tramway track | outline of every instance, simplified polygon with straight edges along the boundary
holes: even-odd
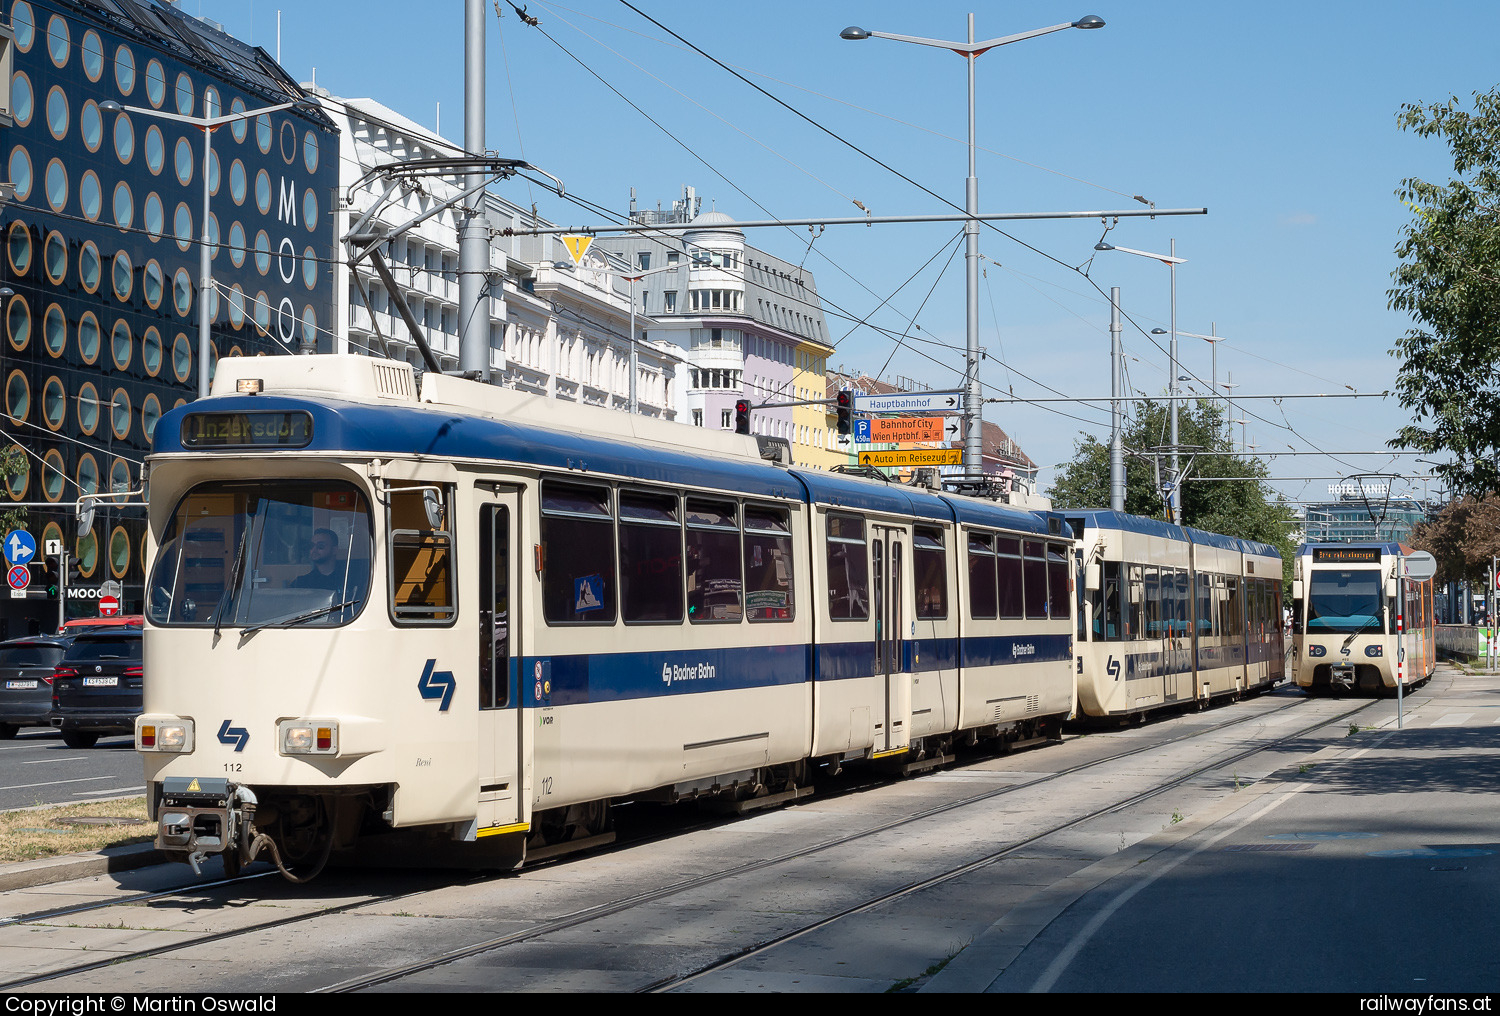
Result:
[[[1311,731],[1344,720],[1372,704],[1367,701],[1334,717],[1325,718],[1270,742],[1255,745],[1196,767],[1158,785],[1107,806],[1073,818],[1009,844],[986,855],[855,904],[801,928],[740,950],[688,973],[666,977],[637,989],[637,993],[657,993],[667,991],[711,973],[729,968],[748,959],[853,917],[945,884],[996,863],[1060,833],[1153,799],[1204,774],[1253,756],[1279,744],[1305,735]]]
[[[1307,699],[1300,699],[1256,716],[1237,716],[1223,723],[1071,766],[1039,778],[970,796],[815,844],[657,887],[544,921],[535,926],[445,952],[438,956],[311,990],[345,994],[397,981],[438,967],[527,943],[687,892],[799,860],[952,812],[1140,754],[1296,708]],[[1002,859],[1042,839],[1171,790],[1207,772],[1228,765],[1331,724],[1337,724],[1374,703],[1366,701],[1336,715],[1325,716],[1285,734],[1203,764],[1140,793],[1056,825],[970,862],[861,902],[817,922],[764,943],[756,944],[688,974],[664,978],[636,990],[646,992],[664,990],[825,926],[954,879]],[[612,849],[642,845],[639,841]]]
[[[438,886],[427,885],[417,889],[368,898],[220,932],[199,936],[189,940],[131,952],[113,954],[101,959],[16,979],[0,982],[0,991],[13,991],[120,964],[168,954],[203,945],[231,940],[247,934],[288,927],[323,917],[354,911],[362,907],[387,904],[411,896],[431,891]],[[219,881],[192,885],[101,902],[40,912],[0,921],[0,928],[59,919],[119,907],[138,907],[144,903],[169,901],[174,898],[201,900],[203,890],[234,886],[277,875],[277,871],[270,870]]]
[[[1267,718],[1302,706],[1308,699],[1296,698],[1263,713],[1226,715],[1225,721],[1088,760],[1045,775],[968,796],[807,846],[656,887],[550,919],[530,928],[490,939],[416,963],[316,989],[331,992],[355,991],[400,979],[448,963],[510,947],[707,886],[805,858],[862,840],[1138,755]],[[245,934],[285,928],[318,919],[384,905],[431,890],[430,886],[361,900],[128,953],[1,983],[0,990],[13,990],[54,981],[119,964],[176,953],[199,946],[230,940]],[[236,879],[180,887],[118,899],[25,914],[0,921],[0,927],[54,921],[118,907],[169,900],[190,890],[196,899],[206,889],[240,885],[275,873],[258,872]],[[829,919],[855,914],[998,860],[1038,837],[1034,837],[981,860],[867,901]],[[1353,709],[1314,722],[1243,753],[1248,754],[1302,735],[1321,726],[1335,724],[1374,703],[1364,699]],[[602,852],[614,852],[685,834],[696,826],[675,829],[661,837],[643,836],[620,842]],[[834,796],[858,793],[873,786],[889,786],[889,781],[854,786]],[[1158,794],[1196,775],[1197,771],[1153,790]],[[1037,836],[1041,837],[1097,816],[1092,814]],[[1201,770],[1228,764],[1219,759]],[[827,921],[792,934],[808,933]],[[767,943],[751,948],[764,949],[775,943]]]

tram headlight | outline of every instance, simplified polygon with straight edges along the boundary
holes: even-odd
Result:
[[[281,753],[288,755],[336,755],[338,751],[338,723],[332,720],[300,718],[280,721],[278,725],[278,741]]]
[[[135,746],[138,751],[147,752],[192,753],[194,746],[194,725],[191,719],[174,719],[169,721],[149,720],[143,717],[137,725],[136,731]]]

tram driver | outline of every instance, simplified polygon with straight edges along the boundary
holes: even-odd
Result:
[[[312,567],[307,573],[288,582],[289,588],[330,590],[337,594],[344,590],[348,581],[347,564],[338,554],[339,546],[338,536],[332,529],[321,528],[314,530],[308,559]]]

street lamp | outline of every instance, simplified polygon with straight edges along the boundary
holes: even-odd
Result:
[[[109,99],[98,105],[105,112],[126,112],[185,123],[203,131],[204,141],[203,166],[202,238],[200,248],[199,310],[199,374],[198,397],[203,398],[209,395],[211,347],[209,290],[212,284],[210,267],[211,243],[209,231],[210,213],[210,198],[211,136],[216,128],[240,120],[296,107],[317,106],[315,100],[305,96],[289,102],[212,117],[197,117],[119,103]]]
[[[1153,259],[1168,265],[1171,275],[1170,295],[1171,301],[1170,315],[1169,378],[1171,468],[1171,480],[1170,503],[1172,522],[1181,524],[1178,408],[1177,403],[1177,369],[1176,288],[1176,266],[1187,261],[1175,256],[1175,238],[1170,243],[1170,255],[1166,255],[1113,245],[1101,241],[1094,246],[1095,251],[1116,251]],[[1153,329],[1153,334],[1161,334],[1161,329]]]
[[[975,126],[975,59],[991,49],[1070,28],[1091,29],[1102,28],[1106,22],[1093,14],[1072,22],[979,42],[974,39],[974,14],[968,16],[968,42],[964,43],[885,33],[852,26],[840,32],[841,38],[853,41],[876,38],[946,49],[966,59],[968,78],[968,174],[965,191],[966,280],[966,389],[964,399],[965,434],[962,464],[969,479],[982,477],[982,398],[978,374],[979,352],[979,219]]]
[[[1217,396],[1217,390],[1219,386],[1217,380],[1217,344],[1226,339],[1215,334],[1216,326],[1211,322],[1211,332],[1208,336],[1199,333],[1179,332],[1179,335],[1199,338],[1209,343],[1211,347],[1211,395]]]

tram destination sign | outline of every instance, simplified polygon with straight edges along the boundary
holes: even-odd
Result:
[[[1340,547],[1315,547],[1312,554],[1314,563],[1379,563],[1381,556],[1380,548]]]
[[[962,449],[954,448],[942,448],[938,449],[903,449],[884,451],[863,451],[858,454],[858,464],[862,466],[888,467],[962,465]]]
[[[313,423],[311,414],[300,411],[252,411],[248,412],[205,412],[188,414],[182,422],[181,441],[185,448],[285,447],[301,448],[311,444]]]
[[[933,391],[914,393],[899,393],[884,395],[854,395],[852,401],[852,412],[876,414],[880,413],[921,412],[956,414],[963,413],[962,403],[963,391]]]

